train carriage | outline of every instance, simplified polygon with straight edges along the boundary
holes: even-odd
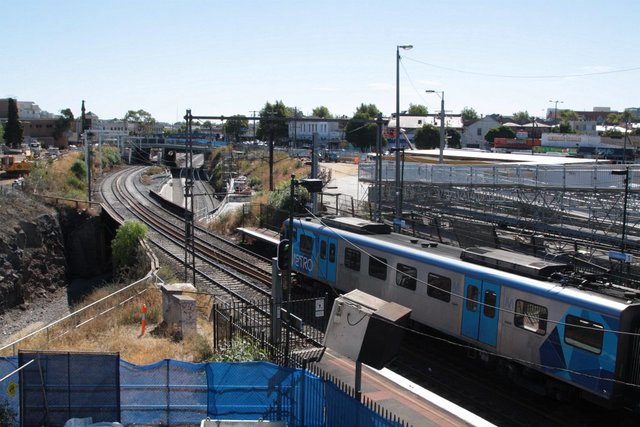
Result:
[[[357,289],[412,308],[412,320],[463,341],[492,356],[515,372],[535,371],[546,375],[546,392],[558,396],[578,390],[585,397],[605,406],[631,402],[636,407],[640,377],[640,341],[637,334],[640,328],[640,293],[630,289],[615,289],[609,285],[592,283],[566,271],[567,265],[499,250],[476,248],[465,250],[390,232],[388,226],[352,218],[302,219],[293,220],[292,269],[303,279],[322,283],[343,292]]]

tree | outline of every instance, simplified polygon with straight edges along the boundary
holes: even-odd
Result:
[[[357,109],[352,119],[347,124],[345,130],[346,138],[348,142],[362,150],[368,149],[368,147],[375,146],[376,140],[377,127],[375,123],[367,123],[366,120],[375,120],[380,112],[374,104],[361,104]]]
[[[235,142],[238,142],[240,138],[240,134],[244,132],[248,129],[249,124],[247,119],[241,119],[239,114],[231,117],[225,122],[224,127],[225,133],[228,135],[233,135]]]
[[[314,117],[327,119],[332,117],[328,108],[324,106],[318,106],[312,110],[312,116]]]
[[[53,136],[56,141],[59,142],[66,132],[70,130],[71,126],[74,122],[74,116],[71,110],[68,108],[60,111],[61,115],[55,122],[55,127]],[[66,139],[65,141],[65,147],[66,145]]]
[[[132,123],[136,124],[135,129],[132,133],[135,135],[148,135],[153,133],[153,129],[156,121],[151,115],[151,114],[141,109],[136,111],[130,109],[125,115],[123,120],[127,123]]]
[[[282,101],[277,101],[273,104],[267,102],[260,112],[260,122],[257,130],[256,131],[257,137],[262,140],[269,140],[272,133],[274,140],[288,138],[288,123],[284,119],[291,116],[288,115],[288,109]]]
[[[528,111],[524,110],[526,111],[521,111],[514,113],[512,118],[515,123],[522,124],[529,122],[531,120]]]
[[[23,126],[19,119],[18,114],[17,101],[12,98],[8,98],[8,110],[7,121],[4,125],[4,138],[8,146],[12,148],[19,148],[23,140]]]
[[[616,113],[611,113],[609,114],[608,114],[606,119],[606,123],[610,125],[619,125],[622,120],[622,114]]]
[[[579,120],[579,116],[578,115],[575,111],[571,110],[562,110],[559,114],[560,121],[561,120],[567,122],[573,121],[577,121]]]
[[[494,142],[494,138],[515,138],[516,134],[512,129],[503,125],[499,126],[490,130],[489,130],[485,136],[485,140],[489,142]]]
[[[422,105],[414,104],[409,104],[408,114],[412,115],[425,116],[428,114],[428,110],[426,106]]]
[[[455,129],[451,128],[447,128],[446,131],[447,144],[446,145],[450,148],[461,148],[461,134]]]
[[[469,107],[464,107],[461,112],[462,120],[465,124],[466,123],[477,120],[478,119],[478,115],[476,111],[473,108]]]
[[[558,131],[559,133],[568,134],[574,133],[574,131],[568,121],[561,121],[559,125],[558,126]]]
[[[0,126],[0,144],[4,144],[4,126]]]
[[[440,144],[440,136],[439,129],[431,124],[426,124],[420,128],[415,131],[413,140],[415,145],[417,149],[430,149],[439,148]]]

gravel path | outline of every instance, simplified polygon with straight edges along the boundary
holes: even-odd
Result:
[[[15,307],[0,314],[0,347],[10,344],[18,338],[36,330],[65,316],[70,313],[68,298],[67,288],[61,288],[52,293],[38,297],[19,307]]]

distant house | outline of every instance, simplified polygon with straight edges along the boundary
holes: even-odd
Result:
[[[488,132],[488,131],[501,125],[496,116],[486,116],[481,118],[465,127],[461,139],[461,146],[464,148],[490,149],[490,144],[485,140],[485,136]]]
[[[291,140],[302,141],[311,141],[314,133],[317,133],[320,141],[329,142],[338,142],[344,139],[344,125],[342,122],[330,121],[324,121],[320,119],[310,117],[311,120],[305,120],[304,118],[294,121],[290,121],[288,127],[288,135]]]
[[[401,132],[404,132],[407,138],[412,142],[416,131],[426,125],[431,125],[437,128],[440,127],[440,114],[430,114],[425,116],[407,115],[401,114],[399,121]],[[455,129],[461,131],[463,127],[462,118],[460,114],[445,114],[445,128]],[[386,139],[392,141],[395,139],[396,119],[395,115],[392,115],[383,131]]]

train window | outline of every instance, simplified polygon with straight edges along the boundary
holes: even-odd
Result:
[[[379,258],[371,256],[369,258],[369,276],[383,280],[387,280],[387,260],[384,258]]]
[[[412,290],[416,290],[416,284],[417,272],[416,268],[406,265],[399,263],[397,264],[396,281],[396,285]]]
[[[360,251],[347,247],[345,249],[344,261],[345,267],[356,271],[360,271],[360,263],[361,255]]]
[[[490,290],[486,290],[484,294],[484,307],[483,311],[485,316],[490,318],[494,318],[496,313],[496,306],[497,296],[495,292]]]
[[[536,304],[521,300],[517,300],[515,305],[514,324],[517,327],[542,335],[546,334],[548,312],[547,308]]]
[[[471,285],[467,286],[466,307],[467,310],[473,312],[477,311],[479,291],[478,287]]]
[[[586,319],[570,315],[567,315],[565,322],[565,330],[564,339],[566,343],[593,353],[600,354],[602,349],[604,331],[603,326],[599,324]]]
[[[327,246],[326,241],[322,240],[320,246],[320,258],[324,260],[326,257]]]
[[[313,251],[313,238],[310,236],[303,234],[301,234],[300,239],[300,251],[306,254],[311,255],[312,255]]]
[[[428,273],[427,295],[433,298],[446,302],[450,302],[451,296],[451,280],[450,278],[431,273]]]
[[[329,262],[334,263],[336,258],[336,247],[334,243],[331,243],[329,246]]]

